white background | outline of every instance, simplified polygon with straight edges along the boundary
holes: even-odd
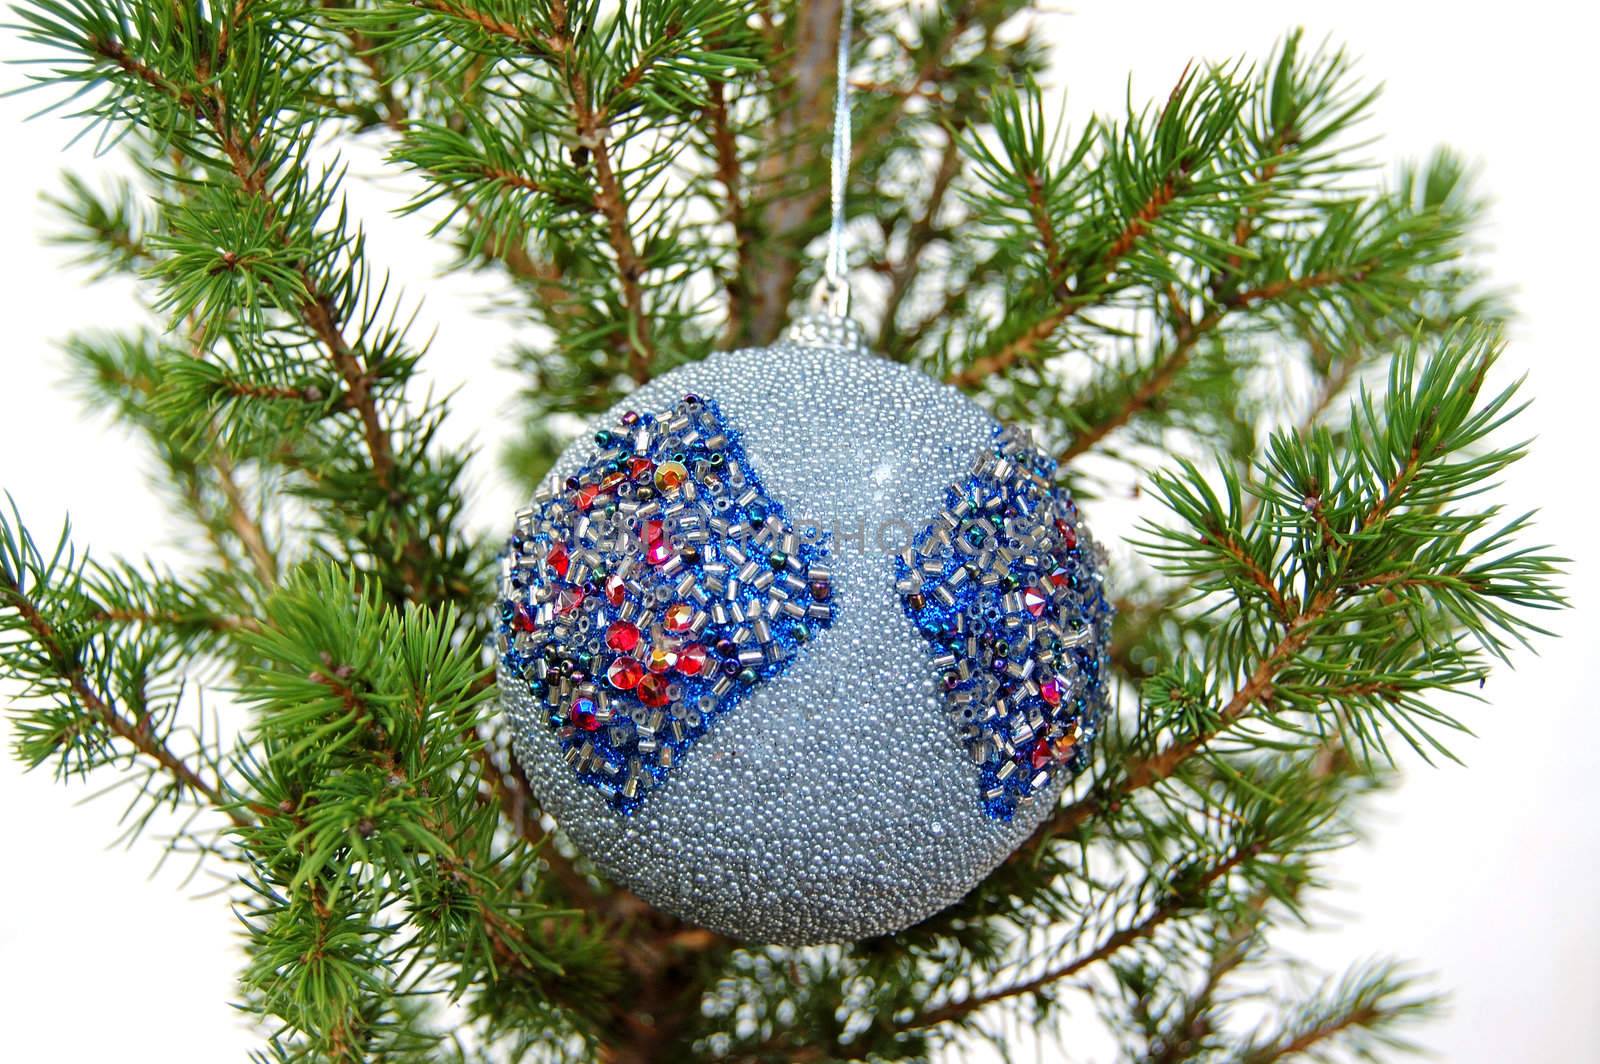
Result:
[[[1490,679],[1487,704],[1468,709],[1477,737],[1458,744],[1467,767],[1419,768],[1385,806],[1372,840],[1334,862],[1336,930],[1296,938],[1300,953],[1330,968],[1373,953],[1410,957],[1454,991],[1454,1011],[1420,1036],[1447,1061],[1600,1061],[1600,918],[1595,907],[1600,831],[1593,791],[1599,766],[1589,694],[1600,626],[1594,549],[1597,289],[1589,269],[1597,244],[1594,54],[1600,23],[1587,5],[1396,3],[1086,3],[1040,16],[1057,46],[1056,85],[1069,85],[1072,116],[1119,108],[1131,70],[1135,99],[1164,95],[1189,57],[1263,56],[1282,30],[1296,23],[1349,44],[1369,77],[1388,83],[1371,131],[1385,135],[1375,158],[1417,157],[1444,142],[1482,165],[1482,188],[1495,200],[1488,236],[1496,281],[1516,289],[1520,315],[1502,380],[1526,370],[1537,446],[1499,497],[1510,509],[1543,508],[1538,533],[1576,559],[1568,586],[1576,608],[1553,621],[1559,636]],[[152,876],[153,846],[114,849],[116,797],[78,805],[90,787],[55,785],[44,772],[24,777],[9,758],[0,763],[0,1057],[10,1060],[238,1060],[257,1042],[228,1005],[238,958],[233,917],[220,898],[194,900],[173,869]],[[23,124],[42,96],[0,100],[7,155],[0,177],[5,358],[0,375],[0,482],[44,534],[70,511],[80,544],[181,565],[186,551],[142,477],[151,466],[125,436],[86,416],[65,388],[55,342],[71,330],[137,319],[128,288],[97,284],[46,239],[53,225],[39,198],[67,164],[92,174],[110,167],[83,146],[64,150],[76,127],[48,118]],[[387,176],[352,190],[375,254],[415,296],[426,293],[421,325],[439,330],[429,370],[441,385],[461,385],[453,428],[482,442],[474,520],[494,528],[514,504],[493,463],[514,378],[492,367],[519,325],[486,309],[497,283],[491,276],[436,278],[446,255],[426,241],[423,222],[386,217],[406,188]],[[353,154],[358,186],[377,175],[375,155]],[[21,69],[0,70],[3,87],[20,84]],[[5,37],[0,55],[16,57],[20,46]]]

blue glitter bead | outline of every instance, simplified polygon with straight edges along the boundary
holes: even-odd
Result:
[[[813,631],[832,624],[832,608],[822,603],[793,617],[781,575],[792,571],[805,586],[812,568],[829,555],[825,537],[794,540],[782,504],[768,496],[734,432],[711,401],[690,395],[668,411],[623,416],[619,430],[599,429],[587,464],[524,513],[508,543],[501,609],[502,667],[543,703],[568,765],[624,814],[630,814],[691,747],[748,692],[781,673]],[[741,499],[748,520],[724,522],[729,495]],[[624,639],[599,640],[620,625]],[[722,660],[707,658],[712,645]]]
[[[1098,665],[1112,610],[1101,591],[1085,604],[1078,588],[1096,585],[1078,548],[1077,509],[1067,493],[1053,486],[1054,462],[1015,430],[997,427],[992,453],[981,456],[967,479],[946,489],[946,510],[914,537],[911,546],[896,562],[896,577],[906,615],[931,643],[955,658],[956,669],[943,673],[942,688],[980,772],[980,803],[989,817],[1009,821],[1019,803],[1082,769],[1099,724],[1094,708],[1106,700]]]

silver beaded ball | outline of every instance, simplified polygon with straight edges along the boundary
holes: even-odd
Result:
[[[1006,454],[1027,453],[1026,442],[958,391],[868,352],[850,322],[807,317],[771,347],[720,353],[665,374],[633,393],[595,427],[616,430],[620,444],[581,438],[562,455],[519,522],[501,572],[500,686],[515,751],[540,804],[604,875],[681,919],[745,940],[794,945],[853,940],[900,930],[957,901],[1032,833],[1086,757],[1104,706],[1104,658],[1110,613],[1100,581],[1105,561],[1065,495]],[[597,452],[633,445],[623,411],[650,412],[673,448],[717,438],[705,412],[668,424],[688,394],[717,414],[734,443],[722,472],[749,471],[713,510],[706,490],[676,511],[708,572],[636,557],[664,534],[640,518],[682,498],[648,490],[605,516],[592,496],[574,504],[574,485],[593,481]],[[606,682],[612,654],[643,660],[653,633],[673,644],[730,634],[760,675],[718,676],[715,651],[695,683],[670,671],[651,689],[659,708],[644,706],[633,675]],[[735,492],[773,504],[767,528],[729,557],[716,550],[727,521],[741,516]],[[1021,502],[985,514],[975,470]],[[623,615],[638,623],[639,648],[610,646],[607,625]],[[587,599],[561,598],[564,578],[589,579]],[[638,607],[639,579],[670,588]],[[794,544],[801,532],[810,546],[770,561],[764,551]],[[584,566],[615,574],[615,599]],[[563,655],[588,652],[574,676]],[[585,553],[587,543],[613,548],[605,559]],[[1028,575],[1021,586],[1003,574],[1008,565]],[[988,607],[963,597],[981,584]],[[722,695],[702,686],[715,674]]]

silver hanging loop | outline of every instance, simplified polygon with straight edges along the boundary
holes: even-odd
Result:
[[[852,12],[850,0],[841,0],[841,23],[836,60],[835,108],[831,162],[831,219],[825,277],[833,289],[847,288],[846,214],[845,203],[848,175],[852,159],[851,85],[849,80],[852,27]]]
[[[808,311],[812,314],[843,319],[849,317],[850,291],[845,278],[825,275],[814,288],[810,296]]]
[[[819,332],[831,336],[847,334],[851,342],[844,346],[861,347],[860,331],[849,318],[850,292],[849,288],[845,198],[851,158],[851,118],[850,55],[853,24],[850,0],[841,3],[840,30],[836,59],[835,107],[830,177],[831,217],[824,273],[811,294],[806,315],[787,330],[785,336],[796,342],[816,342],[814,338]],[[850,325],[850,329],[839,328],[839,323]]]

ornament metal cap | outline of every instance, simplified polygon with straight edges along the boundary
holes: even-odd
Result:
[[[849,289],[842,279],[824,276],[811,294],[807,312],[793,320],[781,335],[782,341],[801,347],[824,347],[865,354],[870,353],[861,326],[848,315]]]

